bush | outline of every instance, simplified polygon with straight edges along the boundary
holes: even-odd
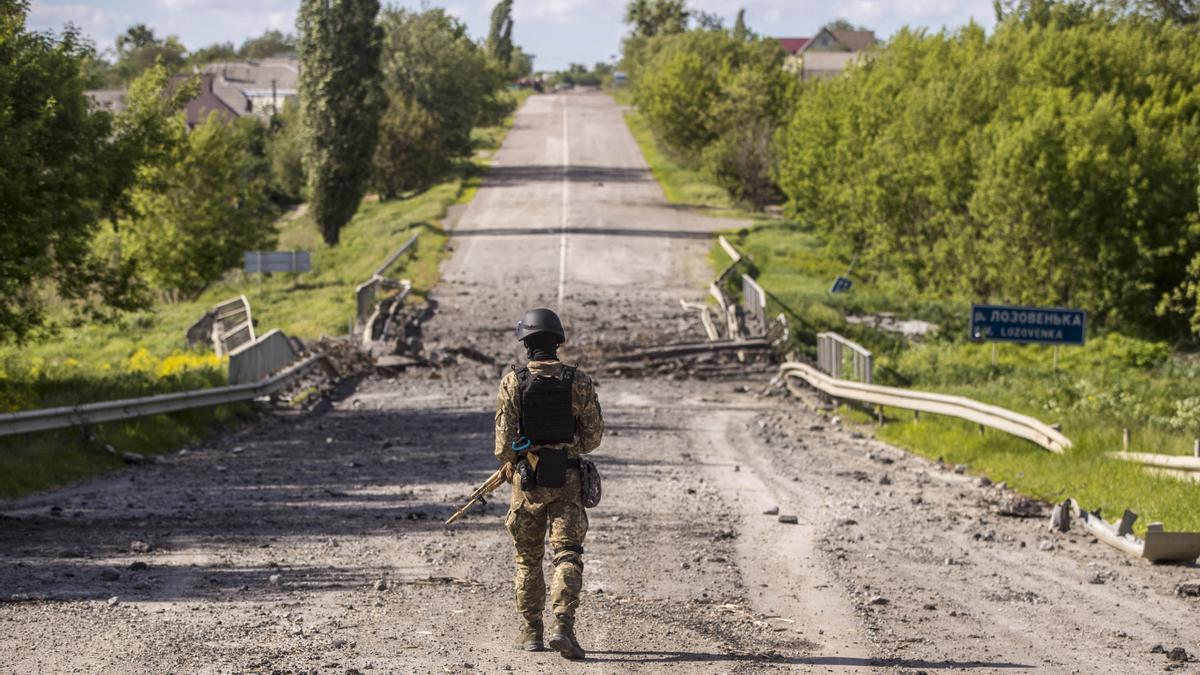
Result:
[[[1193,30],[1134,17],[1050,4],[1045,15],[1008,17],[991,36],[975,24],[950,34],[901,31],[869,61],[838,78],[804,84],[784,137],[780,182],[793,215],[813,224],[845,254],[859,253],[859,265],[875,282],[894,283],[915,293],[967,302],[988,300],[1021,304],[1078,306],[1089,310],[1092,324],[1157,339],[1186,336],[1187,318],[1196,315],[1196,294],[1186,291],[1188,263],[1200,253],[1196,158],[1200,145],[1200,47]]]

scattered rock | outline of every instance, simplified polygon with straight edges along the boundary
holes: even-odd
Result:
[[[966,464],[958,464],[953,467],[953,472],[956,474],[964,474],[968,468]]]
[[[891,485],[892,481],[888,474],[884,473],[879,477],[878,482],[881,485]]]
[[[268,583],[272,586],[280,586],[282,582],[282,576],[279,574],[271,574],[268,579]]]
[[[128,452],[122,452],[121,455],[122,460],[127,464],[142,464],[146,462],[146,459],[144,455],[138,453]]]
[[[1095,573],[1088,579],[1088,583],[1096,585],[1101,585],[1106,583],[1105,577],[1099,573]]]
[[[153,547],[147,542],[139,540],[134,540],[130,542],[129,549],[131,552],[140,553],[146,553],[152,550]]]
[[[1039,550],[1044,551],[1048,551],[1052,550],[1056,547],[1053,541],[1047,540],[1043,540],[1039,542]]]
[[[872,605],[881,606],[889,604],[890,600],[886,597],[877,595],[870,598],[868,604]]]
[[[923,605],[923,609],[929,611],[933,611],[937,609],[936,605],[932,603],[927,603]]]
[[[991,486],[992,482],[987,476],[982,476],[976,479],[975,484],[978,487],[985,488]]]
[[[1161,644],[1157,644],[1150,648],[1149,653],[1166,653],[1166,649]]]
[[[1200,581],[1189,581],[1178,584],[1176,588],[1176,594],[1183,597],[1200,597]]]
[[[106,581],[118,581],[121,577],[120,572],[114,568],[107,567],[102,569],[101,569],[98,575],[101,580]]]
[[[794,515],[778,515],[778,522],[786,524],[798,524],[798,517]]]
[[[382,578],[375,581],[373,585],[373,589],[380,592],[388,590],[389,584],[387,580]]]
[[[1175,647],[1168,652],[1167,655],[1168,660],[1175,662],[1185,662],[1190,660],[1190,656],[1183,647]]]
[[[120,603],[120,598],[117,596],[112,596],[107,601],[107,605],[110,607],[117,607]]]
[[[775,506],[763,511],[763,515],[778,515],[779,511],[780,510],[778,506]]]
[[[836,416],[832,418],[831,417],[830,423],[831,425],[836,426],[840,426],[841,422],[841,418],[837,416]]]
[[[133,561],[127,568],[134,571],[139,571],[148,569],[149,565],[143,561]]]

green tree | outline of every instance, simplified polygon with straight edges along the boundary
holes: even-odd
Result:
[[[1200,145],[1200,46],[1190,28],[1073,4],[1041,7],[1030,1],[1024,11],[1007,14],[990,36],[979,26],[933,35],[901,31],[869,62],[829,81],[805,83],[784,135],[779,179],[795,217],[818,227],[843,253],[859,253],[859,272],[925,294],[961,300],[1080,306],[1089,310],[1094,323],[1158,338],[1183,336],[1196,308],[1189,269],[1200,250],[1200,215],[1196,202],[1195,152]]]
[[[101,220],[122,212],[125,194],[135,178],[137,167],[159,156],[162,114],[181,105],[180,96],[165,96],[161,87],[156,91],[153,114],[136,104],[118,117],[94,108],[84,93],[89,63],[95,58],[90,46],[70,27],[58,35],[25,30],[28,2],[0,2],[0,168],[0,316],[0,341],[24,340],[48,324],[47,303],[70,303],[76,315],[103,319],[117,312],[144,306],[147,299],[133,267],[127,260],[97,255],[93,245]],[[167,79],[162,67],[153,70],[161,84]]]
[[[371,160],[377,140],[379,119],[385,100],[380,87],[380,49],[382,33],[377,23],[379,0],[303,0],[297,21],[301,31],[299,50],[301,63],[300,94],[302,117],[307,131],[305,161],[310,200],[309,212],[320,228],[326,242],[335,246],[341,229],[354,215],[365,192],[371,171]]]
[[[232,41],[223,43],[215,43],[195,50],[187,54],[187,62],[189,66],[201,67],[211,63],[234,61],[238,60],[238,53]]]
[[[250,60],[260,60],[275,56],[297,52],[297,38],[292,34],[282,32],[278,30],[266,30],[262,35],[246,39],[238,50],[238,56],[243,59]]]
[[[624,21],[632,27],[633,35],[646,38],[663,35],[683,32],[687,30],[687,24],[690,14],[686,7],[686,0],[629,0],[626,5]]]
[[[494,6],[491,16],[490,29],[486,44],[487,52],[497,61],[507,68],[511,63],[514,49],[512,39],[513,22],[512,13],[513,0],[501,0]]]
[[[743,41],[751,39],[753,35],[745,23],[745,8],[740,8],[737,14],[734,27],[732,31],[732,35],[735,40]]]
[[[388,93],[388,104],[374,158],[373,186],[385,199],[426,187],[445,173],[459,159],[469,157],[473,151],[471,132],[475,127],[498,123],[512,109],[498,95],[507,78],[498,64],[468,36],[465,25],[439,8],[417,12],[391,7],[382,13],[381,24],[384,31],[384,47],[382,61],[384,87]]]
[[[823,26],[823,29],[827,29],[833,31],[860,31],[869,30],[866,28],[861,26],[857,26],[850,21],[844,18],[838,18],[829,22]]]
[[[276,210],[268,196],[270,169],[262,153],[265,127],[253,119],[238,120],[227,127],[215,112],[204,122],[188,133],[182,114],[173,115],[170,124],[175,137],[169,161],[143,168],[132,196],[133,214],[119,230],[123,253],[136,263],[148,281],[168,299],[194,298],[231,268],[239,266],[244,251],[264,248],[273,244]]]
[[[176,72],[184,66],[186,49],[176,36],[169,36],[164,39],[158,38],[152,29],[141,23],[133,25],[115,39],[116,57],[115,72],[125,82],[131,81],[147,69],[157,63],[161,64],[170,72]]]
[[[514,47],[512,57],[509,64],[508,77],[514,80],[528,77],[532,75],[534,67],[534,55],[526,53],[520,46]]]
[[[298,102],[288,101],[284,105],[280,113],[273,118],[270,136],[266,143],[266,153],[270,166],[270,188],[277,202],[286,205],[303,201],[306,194],[306,179],[304,163],[305,136]]]

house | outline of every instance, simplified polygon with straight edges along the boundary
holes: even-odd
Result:
[[[125,102],[126,90],[91,90],[84,93],[91,99],[98,109],[107,111],[115,114],[123,111],[126,107]]]
[[[282,56],[257,61],[208,64],[201,72],[213,76],[213,92],[240,116],[251,115],[268,118],[281,111],[286,102],[297,98],[300,67],[299,60],[291,56]]]
[[[852,31],[823,28],[819,33],[811,38],[777,38],[780,44],[787,53],[784,67],[791,72],[797,73],[804,80],[833,77],[840,73],[850,64],[857,61],[876,41],[873,31]]]
[[[199,73],[200,85],[198,95],[187,103],[184,110],[185,117],[188,129],[193,129],[207,120],[214,112],[222,122],[227,123],[240,116],[238,111],[215,93],[216,77],[209,73]],[[177,75],[172,78],[172,83],[185,82],[198,75]]]
[[[224,121],[246,116],[254,116],[267,119],[281,110],[287,101],[296,99],[298,95],[299,61],[295,57],[283,56],[258,61],[210,64],[195,73],[174,75],[171,79],[173,85],[198,77],[201,84],[197,96],[186,105],[185,114],[189,130],[206,120],[213,111]],[[115,113],[125,109],[126,90],[95,90],[86,92],[98,108]]]

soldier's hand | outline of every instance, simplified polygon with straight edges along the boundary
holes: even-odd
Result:
[[[512,462],[507,462],[502,465],[502,476],[505,482],[511,483],[515,474],[515,466]]]

